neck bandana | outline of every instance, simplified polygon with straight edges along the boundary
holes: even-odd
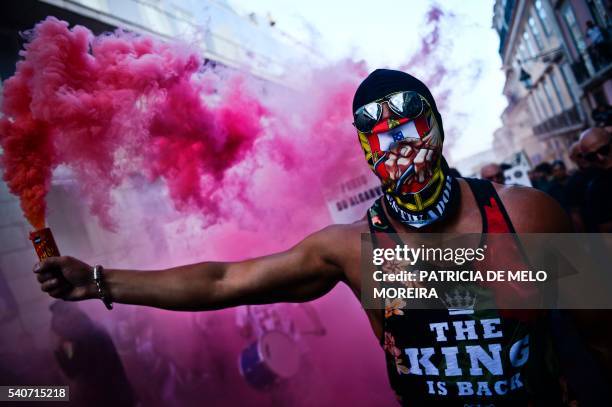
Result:
[[[417,79],[403,72],[387,70],[376,70],[365,79],[357,90],[353,103],[353,111],[368,103],[383,99],[394,92],[407,91],[416,91],[424,101],[423,113],[414,119],[401,118],[391,113],[389,117],[378,122],[370,133],[358,132],[359,140],[369,165],[381,181],[386,205],[391,215],[403,224],[412,228],[421,228],[444,218],[456,208],[459,200],[459,186],[456,180],[448,174],[448,168],[441,154],[444,135],[441,117],[438,112],[434,100],[426,86]]]
[[[428,225],[436,221],[441,220],[455,211],[458,206],[460,193],[459,185],[455,178],[440,171],[440,181],[433,183],[423,191],[413,194],[409,194],[402,200],[395,195],[390,193],[385,193],[384,197],[387,208],[390,214],[404,225],[417,229]],[[432,197],[436,196],[429,205],[422,205],[422,209],[410,210],[407,206],[416,206],[420,196],[429,194],[430,192]],[[436,195],[434,189],[441,188],[440,192]],[[413,202],[409,202],[412,197]]]

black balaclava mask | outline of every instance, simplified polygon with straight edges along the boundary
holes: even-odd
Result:
[[[434,99],[426,85],[416,78],[404,72],[385,69],[376,69],[358,87],[353,100],[353,112],[369,103],[380,101],[397,92],[410,91],[418,93],[424,101],[423,112],[417,117],[410,119],[400,117],[391,112],[389,118],[379,121],[368,134],[358,131],[359,140],[369,165],[381,181],[388,210],[395,218],[405,225],[414,228],[421,228],[444,218],[457,207],[459,190],[459,186],[456,180],[448,174],[448,167],[441,153],[444,136],[442,121]]]

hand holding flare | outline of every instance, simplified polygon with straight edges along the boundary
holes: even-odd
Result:
[[[32,242],[38,256],[39,260],[43,260],[48,257],[56,257],[61,255],[56,244],[53,236],[49,227],[30,232],[30,239]]]

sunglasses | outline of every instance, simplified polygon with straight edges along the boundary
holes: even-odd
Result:
[[[421,115],[425,109],[426,104],[428,106],[426,99],[416,92],[412,91],[405,91],[392,94],[373,102],[367,104],[358,108],[354,113],[354,125],[359,132],[364,133],[370,133],[382,117],[383,108],[383,104],[386,103],[391,111],[398,116],[402,118],[414,119]]]
[[[600,155],[606,157],[610,153],[611,143],[609,143],[605,145],[596,150],[596,151],[583,154],[584,159],[585,159],[590,162],[594,162],[597,161],[598,155]]]

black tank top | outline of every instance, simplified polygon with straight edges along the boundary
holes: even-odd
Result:
[[[562,405],[555,360],[544,313],[534,312],[525,317],[525,312],[508,313],[500,310],[462,309],[400,309],[395,301],[386,300],[381,344],[385,351],[387,369],[391,386],[403,406],[553,406]],[[498,195],[490,182],[476,179],[465,179],[473,192],[482,217],[483,233],[515,233],[514,228]],[[392,225],[386,217],[382,200],[377,200],[367,213],[374,247],[391,247],[401,244]]]

